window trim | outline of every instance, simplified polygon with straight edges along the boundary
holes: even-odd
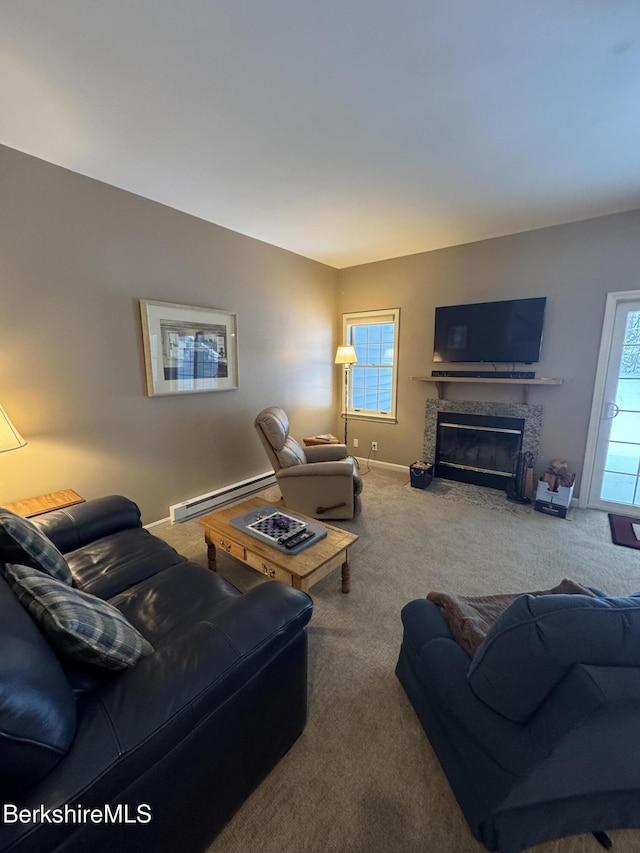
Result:
[[[351,368],[348,372],[348,405],[347,414],[349,418],[385,422],[397,423],[397,401],[400,307],[395,308],[343,313],[342,339],[345,345],[352,345],[347,327],[357,325],[372,325],[393,322],[394,328],[394,342],[393,363],[392,367],[391,410],[387,413],[371,410],[353,409],[352,404]],[[342,415],[344,417],[344,398],[341,403]]]

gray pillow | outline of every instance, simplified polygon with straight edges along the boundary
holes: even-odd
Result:
[[[73,659],[117,671],[132,666],[143,657],[152,654],[154,650],[150,643],[132,626],[117,608],[97,597],[73,588],[33,568],[20,565],[7,564],[5,568],[6,579],[20,602],[27,610],[55,649]]]
[[[73,582],[71,572],[65,558],[55,545],[30,521],[16,514],[4,507],[0,507],[0,562],[7,563],[17,563],[35,568],[72,587]]]

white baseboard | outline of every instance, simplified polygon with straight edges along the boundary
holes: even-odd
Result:
[[[372,459],[368,459],[365,457],[354,457],[360,466],[378,467],[405,472],[409,477],[409,465],[401,465],[394,463],[385,462]]]
[[[143,525],[144,529],[150,530],[156,527],[170,523],[171,520],[169,516],[164,518],[157,520],[148,524]]]

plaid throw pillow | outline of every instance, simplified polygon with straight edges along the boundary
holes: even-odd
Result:
[[[33,568],[20,565],[7,564],[5,568],[7,580],[16,596],[40,627],[47,638],[55,649],[73,659],[113,670],[118,670],[133,666],[142,657],[152,654],[154,650],[150,643],[130,624],[119,610],[101,599],[67,585]]]
[[[70,586],[73,584],[71,572],[63,555],[49,539],[29,520],[21,517],[4,507],[0,507],[0,562],[9,563],[18,563],[38,569]]]

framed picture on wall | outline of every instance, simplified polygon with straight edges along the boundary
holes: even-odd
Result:
[[[238,389],[237,315],[230,311],[146,300],[140,301],[147,388],[148,396],[197,393]]]

